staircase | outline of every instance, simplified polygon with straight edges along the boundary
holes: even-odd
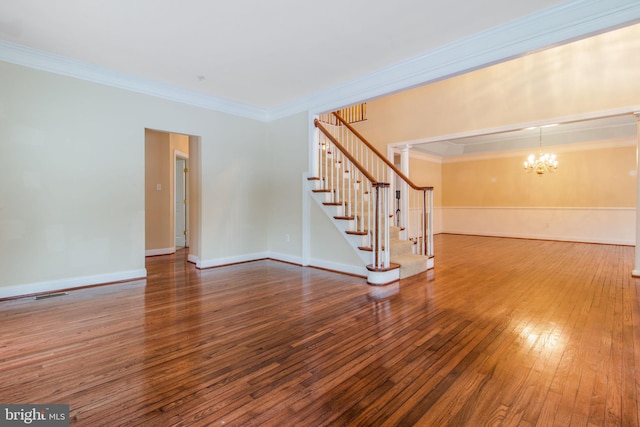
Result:
[[[433,188],[416,186],[336,112],[320,116],[315,123],[318,130],[318,143],[314,161],[317,166],[314,177],[309,178],[309,187],[313,198],[338,228],[366,266],[368,271],[367,282],[373,285],[384,285],[419,274],[433,267],[432,200]],[[392,186],[393,182],[402,182],[401,203],[404,208],[399,219],[394,217],[392,213]],[[391,225],[395,221],[399,221],[400,227]]]

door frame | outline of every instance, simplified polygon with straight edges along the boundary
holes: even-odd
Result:
[[[185,228],[186,232],[185,239],[185,247],[189,248],[189,239],[190,235],[189,224],[189,203],[190,199],[189,192],[189,155],[178,150],[174,150],[174,154],[173,169],[176,170],[176,165],[179,160],[184,160],[187,171],[184,177],[184,194],[187,201],[185,204]],[[174,229],[175,227],[175,211],[176,199],[177,177],[174,173],[172,201],[172,208],[174,212]],[[173,235],[174,245],[175,247],[175,229]]]

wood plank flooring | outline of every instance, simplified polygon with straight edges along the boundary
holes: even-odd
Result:
[[[519,426],[639,426],[640,379],[640,280],[632,279],[633,247],[449,235],[436,237],[436,269],[388,287],[368,287],[363,279],[271,261],[263,261],[199,271],[185,261],[185,253],[148,259],[148,280],[77,290],[60,297],[37,300],[26,298],[0,302],[0,403],[69,403],[72,426],[343,426],[467,426],[490,425]]]

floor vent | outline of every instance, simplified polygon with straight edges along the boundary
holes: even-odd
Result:
[[[65,292],[61,292],[59,293],[54,293],[36,296],[34,298],[35,300],[39,300],[44,299],[56,297],[66,295],[68,294]]]

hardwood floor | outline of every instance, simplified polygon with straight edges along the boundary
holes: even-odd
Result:
[[[370,287],[362,279],[268,260],[202,271],[185,262],[185,253],[148,259],[148,280],[71,291],[68,295],[40,300],[29,298],[0,302],[0,403],[69,403],[72,426],[146,425],[151,426],[276,426],[358,425],[363,426],[453,425],[556,426],[639,425],[640,361],[640,280],[631,278],[634,248],[629,247],[450,235],[438,235],[436,239],[436,269],[388,287]]]

